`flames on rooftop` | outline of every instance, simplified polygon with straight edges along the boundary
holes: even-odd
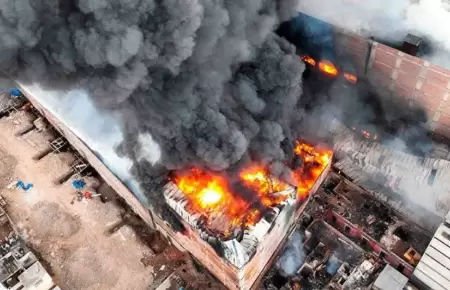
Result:
[[[231,177],[219,172],[210,171],[200,168],[193,168],[173,173],[171,180],[185,196],[187,200],[186,210],[191,213],[199,214],[208,229],[216,235],[227,237],[242,228],[247,228],[255,225],[267,213],[269,208],[277,207],[289,200],[304,200],[320,175],[330,161],[331,151],[324,149],[320,149],[303,142],[297,142],[294,151],[294,158],[300,159],[301,165],[293,169],[293,178],[296,184],[292,186],[282,181],[271,174],[268,169],[259,164],[253,164],[240,170],[236,175]]]
[[[368,129],[361,128],[353,126],[352,129],[352,130],[356,132],[366,139],[372,141],[377,141],[378,139],[378,134],[375,133]]]

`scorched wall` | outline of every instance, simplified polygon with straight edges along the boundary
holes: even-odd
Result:
[[[429,124],[431,131],[450,139],[450,71],[441,67],[419,58],[404,53],[392,48],[348,32],[336,31],[336,40],[339,48],[344,49],[352,55],[357,67],[359,74],[367,73],[368,77],[387,89],[394,91],[399,98],[406,98],[411,105],[417,102],[423,106],[429,117]]]

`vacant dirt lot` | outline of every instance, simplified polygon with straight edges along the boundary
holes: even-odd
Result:
[[[40,147],[27,137],[15,137],[14,132],[26,123],[26,118],[0,118],[0,192],[5,198],[8,204],[7,210],[24,238],[42,257],[48,264],[57,284],[64,290],[91,289],[123,290],[146,289],[152,282],[154,270],[151,266],[146,267],[139,261],[144,257],[150,256],[148,247],[142,243],[130,227],[123,227],[112,235],[104,234],[110,226],[120,221],[121,208],[112,203],[104,204],[98,199],[71,202],[76,193],[69,183],[57,187],[51,182],[67,169],[67,159],[62,155],[51,154],[36,162],[31,159]],[[33,184],[32,190],[7,190],[6,186],[17,180]]]

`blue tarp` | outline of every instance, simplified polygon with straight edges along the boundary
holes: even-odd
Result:
[[[72,183],[72,185],[75,189],[80,190],[85,186],[85,182],[81,180],[74,180]]]
[[[16,89],[13,89],[8,92],[13,96],[21,96],[22,94],[20,90]]]
[[[26,184],[22,181],[18,181],[16,184],[16,188],[20,188],[26,191],[27,191],[33,187],[33,184]]]

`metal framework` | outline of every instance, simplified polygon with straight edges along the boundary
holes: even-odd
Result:
[[[72,169],[74,173],[73,177],[76,179],[78,179],[82,178],[83,175],[82,174],[86,171],[89,166],[82,157],[77,154],[75,154],[76,159],[74,163],[72,164],[71,169]]]
[[[51,142],[50,141],[50,146],[54,153],[60,153],[62,148],[66,146],[68,143],[66,139],[62,137],[59,137]]]

